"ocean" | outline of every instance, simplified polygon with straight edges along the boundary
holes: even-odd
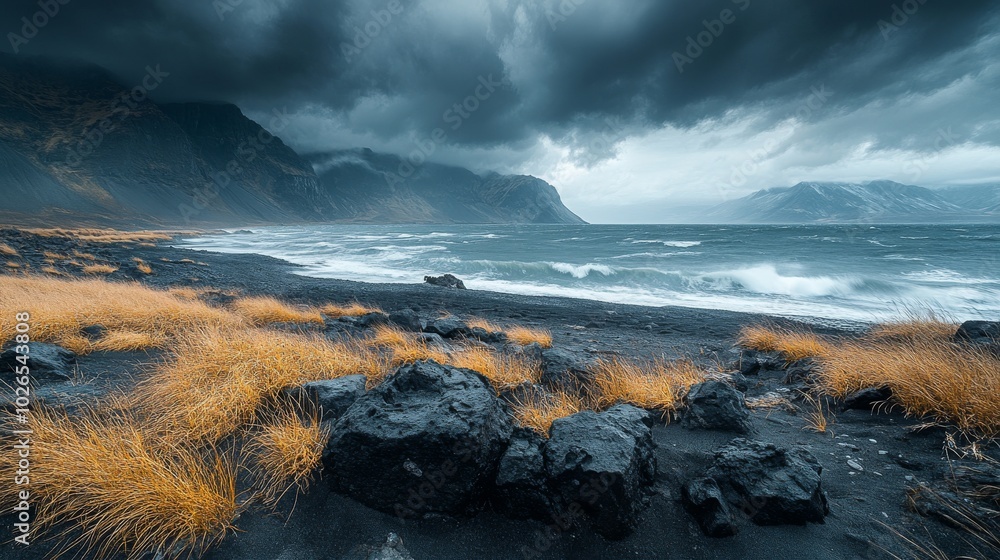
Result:
[[[955,320],[1000,319],[1000,225],[866,225],[723,226],[683,225],[342,225],[263,227],[185,239],[179,246],[229,253],[259,253],[302,265],[299,275],[383,283],[418,283],[428,274],[452,273],[463,279],[469,288],[530,295],[561,296],[649,306],[680,306],[753,312],[818,321],[838,320],[870,322],[930,313]]]

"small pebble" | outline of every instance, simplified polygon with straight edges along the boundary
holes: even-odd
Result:
[[[847,463],[849,467],[857,471],[861,472],[865,471],[862,465],[856,461],[854,460],[849,460]]]
[[[888,453],[888,451],[883,450],[879,450],[878,453],[880,455],[887,455]]]
[[[910,482],[911,482],[915,479],[913,478],[915,477],[908,475],[903,478],[907,481]]]
[[[869,439],[869,442],[872,443],[878,443],[878,441],[874,439]]]

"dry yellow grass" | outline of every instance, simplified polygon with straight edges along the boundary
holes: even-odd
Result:
[[[538,343],[543,348],[552,348],[552,335],[548,330],[519,326],[510,328],[506,332],[508,338],[513,342],[520,345],[526,345],[534,343]]]
[[[59,270],[52,266],[45,266],[40,269],[44,273],[56,276],[68,276]]]
[[[584,404],[578,396],[562,391],[557,391],[515,402],[513,406],[513,413],[516,421],[522,426],[529,428],[548,438],[549,430],[553,421],[579,412],[584,409]]]
[[[18,256],[19,254],[14,248],[9,245],[4,243],[0,243],[0,255],[11,256]]]
[[[594,367],[595,405],[600,408],[605,408],[618,403],[629,403],[644,409],[671,410],[677,408],[689,388],[705,379],[705,373],[692,363],[687,361],[671,362],[660,360],[646,363],[620,359],[598,361]]]
[[[88,341],[80,335],[83,328],[94,325],[102,325],[110,331],[145,333],[157,339],[173,340],[200,325],[233,326],[243,324],[239,316],[196,302],[185,301],[166,292],[155,290],[132,283],[120,283],[97,279],[73,280],[54,278],[47,276],[0,276],[0,314],[11,317],[20,312],[27,311],[31,314],[32,339],[61,345],[76,351],[87,351]],[[13,322],[0,320],[0,341],[10,340],[15,334]]]
[[[316,380],[331,379],[353,374],[379,378],[385,375],[385,363],[376,353],[357,344],[331,342],[320,335],[305,335],[259,329],[198,328],[193,330],[175,343],[173,358],[160,366],[136,391],[138,407],[158,433],[169,440],[175,439],[212,442],[231,434],[251,421],[263,403],[276,396],[281,389]]]
[[[951,423],[963,431],[976,436],[994,437],[1000,434],[1000,358],[983,349],[970,348],[935,339],[871,340],[862,339],[832,346],[820,359],[819,379],[825,391],[836,396],[843,396],[864,388],[889,386],[893,393],[893,399],[911,416],[926,417],[941,423]]]
[[[75,257],[86,260],[97,260],[96,256],[90,253],[81,252],[75,249],[71,254]]]
[[[12,269],[18,269],[22,268],[20,264],[14,261],[7,261],[6,263],[6,267]]]
[[[91,265],[87,265],[82,267],[82,271],[86,274],[110,274],[117,271],[119,268],[111,265],[103,264],[95,264]]]
[[[51,536],[83,552],[81,557],[101,559],[123,556],[131,560],[145,557],[158,551],[170,557],[196,556],[234,529],[233,523],[240,510],[237,498],[235,469],[231,463],[211,454],[207,456],[182,445],[163,450],[152,445],[138,423],[124,416],[103,411],[77,412],[72,419],[64,413],[38,407],[31,415],[31,489],[33,505],[37,507],[33,517],[34,540],[47,532],[60,530]],[[14,479],[4,477],[3,500],[10,500],[21,487],[13,486]],[[5,452],[0,461],[6,471],[13,472],[17,454]]]
[[[376,346],[387,350],[390,354],[390,366],[395,367],[424,360],[433,360],[442,364],[447,363],[449,358],[447,354],[441,351],[430,348],[426,343],[418,338],[415,334],[403,331],[397,328],[385,325],[381,325],[376,327],[371,343]]]
[[[370,313],[379,313],[383,311],[376,307],[367,306],[356,302],[341,304],[328,303],[320,308],[321,312],[331,318],[348,317],[356,317],[366,315]]]
[[[46,259],[59,260],[64,260],[70,257],[49,251],[46,251],[42,253]]]
[[[147,275],[153,272],[152,268],[145,262],[140,258],[134,258],[136,265],[136,269],[140,272]]]
[[[742,346],[750,349],[767,352],[777,351],[789,362],[800,360],[806,358],[821,356],[828,348],[828,343],[812,333],[795,331],[762,326],[751,326],[742,328],[738,342]]]
[[[913,318],[876,325],[869,333],[869,337],[878,340],[903,340],[907,339],[914,340],[950,340],[958,329],[959,325],[938,319],[932,316],[927,318]]]
[[[175,235],[193,235],[198,232],[188,231],[167,232],[161,231],[122,231],[111,229],[87,228],[72,229],[58,228],[30,228],[22,230],[42,237],[58,237],[96,243],[111,243],[146,242],[168,240]]]
[[[264,325],[272,323],[323,323],[323,317],[315,309],[299,309],[272,297],[263,296],[261,297],[248,297],[239,299],[232,304],[234,311],[255,325]]]
[[[491,333],[497,333],[505,331],[502,327],[486,319],[477,317],[472,317],[465,322],[469,328],[480,328]]]
[[[87,348],[88,350],[111,351],[134,351],[160,347],[163,347],[167,341],[163,335],[158,335],[153,333],[132,331],[117,330],[107,332],[98,340]]]
[[[450,360],[451,365],[476,371],[488,378],[497,391],[527,383],[537,383],[541,376],[541,365],[519,354],[497,352],[488,348],[477,346],[468,346],[453,354]]]
[[[316,415],[305,415],[293,408],[286,408],[269,415],[248,443],[245,451],[250,457],[255,469],[253,473],[254,483],[265,503],[276,503],[289,491],[294,489],[298,492],[306,490],[314,472],[319,468],[324,446],[329,438],[329,427],[323,427]]]

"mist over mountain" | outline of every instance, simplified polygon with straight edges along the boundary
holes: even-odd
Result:
[[[250,224],[342,221],[392,223],[579,223],[583,221],[564,207],[555,188],[541,180],[528,176],[488,174],[482,177],[462,168],[432,164],[418,165],[404,178],[398,173],[403,162],[398,157],[359,150],[303,158],[278,137],[287,117],[277,110],[267,118],[266,128],[246,117],[236,105],[214,102],[156,103],[150,100],[161,81],[170,74],[152,65],[138,87],[129,91],[105,70],[95,65],[0,55],[0,194],[6,200],[0,219],[22,222],[82,222],[179,225]],[[314,171],[313,163],[322,164],[321,174]]]
[[[1000,210],[997,205],[998,188],[990,186],[974,186],[943,190],[935,190],[883,180],[860,183],[802,182],[790,187],[765,189],[742,198],[726,202],[711,209],[706,213],[706,220],[722,223],[805,223],[819,222],[838,223],[863,222],[901,223],[970,222],[987,222],[1000,221]]]

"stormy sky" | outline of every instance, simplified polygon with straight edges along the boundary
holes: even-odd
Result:
[[[220,100],[233,102],[266,125],[264,116],[277,109],[291,115],[291,124],[276,133],[301,153],[360,146],[405,155],[419,150],[431,160],[485,170],[533,174],[556,185],[568,206],[590,221],[670,221],[709,205],[765,188],[806,180],[859,181],[884,178],[931,187],[1000,182],[1000,4],[992,0],[132,0],[5,0],[0,7],[3,52],[80,58],[108,68],[126,84],[139,83],[150,64],[170,74],[154,94],[157,101]],[[33,35],[22,18],[42,23]]]

